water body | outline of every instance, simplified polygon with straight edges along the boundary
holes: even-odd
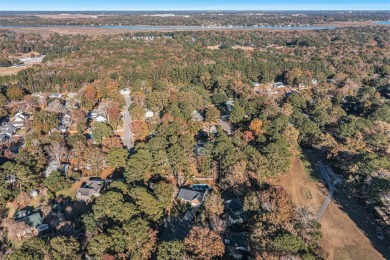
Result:
[[[380,21],[376,22],[376,24],[385,25],[390,25],[390,21]]]
[[[115,29],[123,29],[145,31],[166,31],[164,30],[173,31],[196,30],[228,29],[239,29],[243,30],[266,29],[271,29],[294,30],[314,30],[335,29],[335,26],[318,26],[314,25],[310,26],[153,26],[145,25],[123,26],[66,26],[68,25],[60,26],[4,26],[0,25],[0,29],[5,29],[28,28],[92,28]]]

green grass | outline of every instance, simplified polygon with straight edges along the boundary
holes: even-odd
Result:
[[[71,187],[71,188],[60,191],[55,194],[58,196],[63,195],[61,196],[73,198],[76,196],[77,191],[77,187]]]
[[[303,164],[304,168],[309,180],[318,182],[322,182],[322,179],[319,172],[318,171],[316,165],[314,165],[310,159],[310,155],[308,155],[304,153],[302,153],[301,156],[301,160]]]
[[[304,194],[307,199],[312,199],[313,197],[310,191],[305,189],[304,191],[303,189]]]

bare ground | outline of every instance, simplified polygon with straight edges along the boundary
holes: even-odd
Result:
[[[329,254],[328,259],[362,260],[371,259],[369,260],[385,259],[373,246],[370,241],[344,211],[341,210],[339,205],[332,201],[320,222],[322,229],[323,237],[320,244],[326,249]],[[282,185],[292,197],[292,200],[295,204],[308,207],[313,213],[317,213],[327,196],[327,191],[323,184],[309,179],[306,173],[301,160],[294,157],[290,171],[285,175],[281,177],[277,184]]]
[[[20,71],[25,69],[28,67],[0,67],[0,76],[6,76],[15,75]]]

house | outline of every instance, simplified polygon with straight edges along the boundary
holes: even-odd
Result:
[[[121,95],[130,95],[130,90],[127,88],[123,89],[122,89],[119,91]]]
[[[77,195],[76,196],[77,200],[82,201],[91,201],[93,197],[97,197],[100,196],[100,192],[103,186],[104,182],[104,180],[99,178],[90,178],[87,182],[83,182],[81,186],[77,191]]]
[[[225,212],[226,212],[228,216],[229,224],[243,223],[243,220],[241,216],[243,212],[243,204],[239,198],[235,198],[233,199],[232,199],[225,201]]]
[[[225,102],[226,107],[229,112],[231,112],[233,109],[234,105],[234,101],[230,100],[230,101]]]
[[[15,114],[14,119],[15,117],[15,120],[19,119],[20,120],[26,120],[28,117],[28,115],[24,113],[19,111],[19,112]]]
[[[281,82],[275,82],[272,84],[274,88],[283,88],[284,86],[285,85]]]
[[[12,123],[15,127],[19,129],[25,126],[25,122],[28,118],[28,115],[24,113],[20,112],[16,113],[12,122]]]
[[[211,190],[211,189],[210,185],[206,184],[194,184],[190,186],[191,188],[192,189],[196,191],[198,191],[207,192]]]
[[[185,188],[180,188],[179,192],[177,196],[178,199],[186,203],[192,204],[190,205],[194,207],[201,205],[203,201],[206,194],[206,192],[196,191],[191,189]]]
[[[63,96],[59,93],[49,93],[48,97],[51,98],[53,98],[58,99],[62,97]]]
[[[30,196],[33,198],[36,198],[39,194],[37,190],[33,190],[30,192]]]
[[[247,259],[248,255],[249,252],[250,254],[250,247],[249,240],[246,233],[244,232],[229,232],[224,240],[224,242],[226,245],[227,253],[235,259]]]
[[[93,117],[93,121],[101,122],[105,123],[107,122],[107,118],[104,114],[101,114],[97,115],[94,119]]]
[[[62,172],[62,173],[66,174],[69,168],[69,163],[65,163],[57,164],[59,163],[55,160],[52,160],[49,164],[45,171],[45,176],[46,178],[50,176],[51,172],[56,171]]]
[[[41,98],[45,96],[41,93],[39,92],[35,92],[31,94],[33,95],[31,96],[39,98]]]
[[[66,133],[67,131],[67,126],[63,125],[60,125],[57,129],[62,133]]]
[[[32,235],[37,235],[38,233],[48,229],[48,225],[44,224],[42,224],[42,216],[39,210],[34,210],[29,208],[25,208],[16,212],[14,215],[14,220],[18,222],[25,222],[30,228],[26,230],[20,230],[17,235],[17,236],[22,237],[24,237]]]
[[[15,131],[13,131],[9,129],[7,129],[7,130],[3,132],[6,136],[10,137],[15,134]]]
[[[8,138],[15,134],[15,133],[17,130],[17,129],[12,123],[6,122],[8,123],[3,123],[0,129],[1,134],[2,134]]]
[[[24,127],[25,125],[25,124],[24,120],[19,120],[17,121],[13,121],[12,124],[15,128],[19,129]]]
[[[104,122],[103,123],[107,122],[107,117],[103,111],[99,109],[97,109],[90,112],[89,117],[90,118],[94,121],[100,122]]]
[[[7,131],[12,132],[12,134],[16,132],[17,130],[17,129],[12,123],[8,122],[7,123],[3,123],[1,127],[1,130],[4,134]]]
[[[49,164],[45,171],[45,176],[46,178],[50,176],[51,172],[56,171],[58,170],[59,166],[58,162],[56,160],[52,160]]]
[[[152,118],[154,116],[154,112],[150,110],[146,110],[145,113],[145,118]]]
[[[0,142],[4,142],[4,141],[8,140],[8,135],[7,135],[3,133],[1,133],[0,136]]]
[[[193,111],[192,115],[192,119],[193,121],[197,121],[200,122],[204,120],[204,117],[197,111]]]
[[[63,125],[67,126],[71,124],[72,120],[71,114],[69,113],[67,113],[63,115],[62,120],[61,120]]]

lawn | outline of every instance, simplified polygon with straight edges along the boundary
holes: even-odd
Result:
[[[61,195],[65,197],[75,198],[73,197],[75,197],[77,193],[77,189],[81,187],[83,180],[81,180],[73,184],[72,185],[69,189],[67,189],[63,190],[56,193],[56,196],[60,196]]]

